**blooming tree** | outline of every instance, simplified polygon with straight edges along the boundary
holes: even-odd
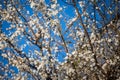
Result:
[[[119,80],[120,78],[120,9],[119,11],[120,4],[120,0],[61,0],[2,0],[0,3],[0,55],[3,62],[0,62],[0,79],[11,80]]]

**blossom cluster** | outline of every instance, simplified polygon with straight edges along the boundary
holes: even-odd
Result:
[[[119,80],[120,73],[119,75],[120,69],[120,16],[119,7],[120,1],[115,0],[110,2],[111,5],[105,5],[109,2],[90,0],[81,1],[73,0],[69,1],[65,0],[25,0],[24,2],[21,0],[6,0],[1,2],[0,3],[0,43],[0,55],[6,62],[0,62],[0,71],[3,71],[0,74],[0,79],[24,80],[112,80],[110,79]],[[8,25],[4,26],[6,22]],[[12,66],[15,69],[11,69]]]

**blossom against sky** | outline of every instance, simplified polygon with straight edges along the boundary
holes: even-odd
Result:
[[[60,79],[67,79],[71,78],[74,79],[79,78],[85,78],[89,77],[91,73],[98,74],[102,73],[100,78],[104,78],[106,71],[101,67],[105,62],[114,66],[119,58],[113,59],[115,57],[119,54],[113,55],[118,50],[119,42],[119,22],[118,18],[119,12],[119,1],[101,0],[81,0],[83,1],[77,0],[24,0],[6,0],[0,2],[0,18],[1,16],[0,23],[1,23],[0,28],[0,41],[1,63],[5,59],[2,64],[6,66],[1,68],[6,70],[8,77],[10,77],[9,74],[10,70],[7,67],[12,66],[19,70],[14,70],[19,73],[14,75],[14,80],[16,77],[20,78],[29,74],[36,79],[45,79],[52,76],[55,80],[57,74],[58,76],[65,75]],[[83,74],[82,76],[77,74]],[[110,62],[107,60],[109,58]],[[101,68],[99,71],[99,66]],[[58,70],[58,72],[55,71]]]

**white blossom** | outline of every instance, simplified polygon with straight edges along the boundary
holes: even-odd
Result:
[[[80,7],[84,7],[85,5],[84,6],[84,1],[79,1],[79,3]]]
[[[52,8],[54,9],[58,6],[56,4],[52,4],[51,7]]]
[[[8,76],[8,79],[17,80],[45,80],[50,77],[53,80],[85,80],[87,79],[92,80],[96,80],[96,76],[101,80],[107,79],[107,77],[111,77],[115,76],[119,80],[118,64],[119,58],[119,35],[120,37],[119,30],[120,22],[118,13],[115,13],[118,7],[116,4],[112,4],[112,6],[109,6],[115,1],[111,1],[111,2],[110,5],[105,5],[107,3],[100,0],[98,5],[98,0],[96,1],[92,0],[88,1],[82,1],[76,0],[66,1],[67,4],[63,5],[65,3],[59,3],[59,0],[44,0],[28,0],[27,2],[23,2],[11,0],[12,1],[3,1],[3,5],[0,5],[0,23],[1,27],[0,32],[0,53],[4,60],[0,65],[4,75],[0,76],[1,80]],[[18,71],[17,73],[16,69],[11,70],[11,66],[16,67]],[[104,11],[105,15],[102,14],[104,6],[106,7]],[[111,72],[114,71],[115,75]],[[109,76],[108,74],[109,71]]]
[[[7,54],[2,54],[3,57],[7,58],[8,57]]]

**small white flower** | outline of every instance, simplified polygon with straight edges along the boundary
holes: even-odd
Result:
[[[32,0],[30,7],[31,6],[32,9],[35,5],[35,4]]]
[[[99,9],[99,7],[96,7],[96,9]]]
[[[51,8],[55,9],[56,8],[56,4],[52,4],[51,7]]]
[[[33,51],[37,54],[39,54],[39,52],[37,50]]]
[[[108,12],[111,14],[114,12],[110,11]]]
[[[7,54],[2,54],[3,57],[7,58]]]
[[[52,12],[52,16],[53,14],[54,16],[58,14],[58,10],[56,10]]]
[[[38,32],[35,34],[38,39],[40,37],[40,33]]]
[[[65,58],[67,61],[68,57],[68,56],[66,56]]]
[[[108,42],[111,42],[113,40],[109,39],[108,38]]]
[[[84,2],[83,1],[79,1],[79,3],[80,7],[84,7]]]
[[[90,60],[89,57],[86,57],[85,60],[88,61]]]
[[[96,62],[95,61],[93,58],[89,60],[92,62]]]
[[[0,50],[1,50],[5,48],[5,44],[4,43],[0,43]]]
[[[73,68],[69,68],[68,73],[73,73],[75,70]]]

